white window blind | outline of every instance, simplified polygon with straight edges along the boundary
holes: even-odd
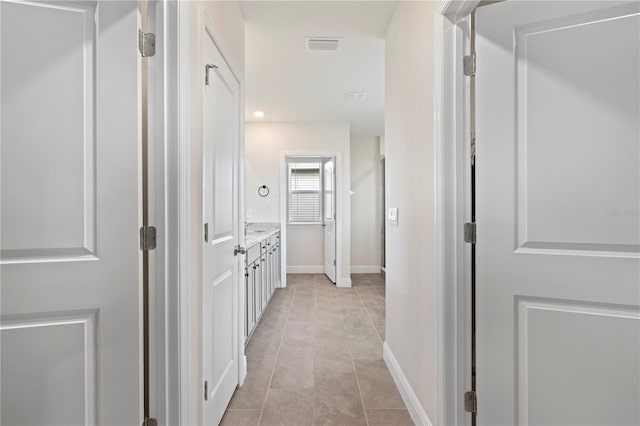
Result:
[[[318,223],[322,222],[321,189],[321,162],[290,162],[288,167],[289,179],[289,223]]]

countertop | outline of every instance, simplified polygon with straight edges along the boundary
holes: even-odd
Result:
[[[280,231],[280,225],[277,223],[247,223],[245,230],[245,248],[249,248],[255,245],[266,238],[271,236]]]

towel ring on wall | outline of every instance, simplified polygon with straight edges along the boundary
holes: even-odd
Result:
[[[258,195],[262,197],[266,197],[268,196],[270,191],[269,188],[265,185],[263,185],[258,188]]]

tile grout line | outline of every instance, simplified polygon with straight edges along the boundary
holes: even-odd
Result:
[[[352,366],[357,385],[364,416],[366,425],[369,426],[369,422],[366,410],[362,393],[357,372],[354,359],[353,354],[349,346],[349,356],[352,362]],[[341,308],[341,315],[343,322],[343,327],[346,333],[346,324],[344,321],[344,314]],[[354,291],[358,297],[358,298],[362,304],[360,296],[354,287]]]
[[[358,294],[356,289],[356,292],[362,303],[373,327],[381,343],[384,344],[384,341],[380,335],[378,331],[372,316],[363,300],[362,299],[359,293]],[[386,325],[386,297],[385,299],[385,327]],[[370,288],[374,288],[373,283],[372,285],[371,283]]]
[[[289,304],[289,308],[287,314],[287,319],[285,322],[285,324],[280,336],[280,340],[274,363],[272,369],[266,392],[263,401],[262,407],[260,411],[260,415],[258,419],[258,426],[261,424],[268,395],[271,385],[275,371],[283,341],[285,331],[288,324],[289,320],[290,313],[293,305],[293,301],[297,290],[297,284],[296,284]]]
[[[314,301],[313,320],[312,325],[313,323],[313,377],[312,400],[312,415],[311,422],[312,426],[315,425],[315,404],[316,388],[315,372],[316,350],[316,337],[315,333],[316,323],[317,296],[316,284],[317,280],[314,279]]]

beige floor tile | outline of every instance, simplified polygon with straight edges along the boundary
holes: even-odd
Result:
[[[278,354],[278,361],[285,361],[294,360],[302,358],[313,358],[314,352],[314,341],[288,341],[283,341]]]
[[[337,303],[337,299],[336,302],[331,304],[329,303],[318,303],[317,302],[315,310],[317,315],[318,313],[327,314],[342,315],[341,306]]]
[[[314,424],[331,425],[366,425],[366,421],[351,357],[347,355],[335,355],[316,354],[315,380],[316,384],[315,389],[314,409],[315,413]]]
[[[315,334],[316,338],[324,336],[343,337],[345,336],[345,331],[344,324],[338,325],[339,324],[315,323]]]
[[[246,348],[245,352],[248,359],[255,358],[275,359],[279,348],[282,331],[277,329],[258,326],[250,340]]]
[[[327,293],[317,292],[316,295],[315,303],[318,304],[332,304],[334,305],[338,303],[338,298],[336,294],[331,294]]]
[[[314,348],[313,344],[289,343],[283,341],[273,373],[270,387],[281,389],[313,389],[314,383]]]
[[[265,397],[270,381],[274,366],[274,359],[249,359],[247,363],[247,374],[244,384],[235,391],[229,405],[229,409],[261,409],[263,405]]]
[[[365,306],[369,314],[374,322],[379,321],[385,321],[386,308],[385,304],[375,303],[365,303]]]
[[[349,389],[339,387],[327,386],[329,387],[319,386],[315,390],[314,407],[314,425],[366,426],[367,424],[361,399],[356,387]]]
[[[303,305],[293,305],[289,313],[289,321],[314,321],[315,305],[313,304],[305,304]]]
[[[293,298],[292,304],[292,308],[298,305],[311,305],[315,304],[315,293],[311,294],[312,293],[304,293],[298,294],[297,291]]]
[[[367,409],[366,412],[369,426],[413,426],[414,424],[407,410],[405,409]]]
[[[296,359],[284,361],[279,359],[276,364],[270,386],[271,389],[313,389],[314,385],[313,366],[313,356],[309,357],[305,356]]]
[[[382,342],[376,331],[372,326],[368,328],[355,329],[347,331],[347,339],[350,352],[353,358],[382,358],[383,349],[382,346]]]
[[[330,326],[334,326],[338,328],[343,327],[344,323],[343,322],[343,316],[339,313],[329,313],[321,311],[316,311],[315,320],[316,324],[325,324]]]
[[[384,408],[388,409],[399,408],[406,408],[387,368],[383,360],[373,359],[355,359],[354,361],[365,408]]]
[[[354,287],[359,296],[368,295],[374,295],[378,296],[379,294],[377,288],[372,286],[362,286],[358,287]]]
[[[384,343],[385,339],[385,330],[386,328],[385,321],[374,321],[374,325],[380,337],[380,338]]]
[[[359,296],[356,294],[352,294],[354,295],[349,295],[339,296],[338,299],[338,303],[341,307],[350,306],[356,306],[360,307],[363,305],[361,300]]]
[[[322,355],[333,356],[339,356],[343,355],[350,356],[351,354],[348,338],[343,334],[341,335],[323,335],[315,337],[315,350],[316,356]]]
[[[264,328],[273,328],[279,330],[283,330],[286,324],[288,316],[288,312],[280,312],[273,310],[267,310],[263,315],[260,321],[260,326]]]
[[[370,318],[363,306],[359,307],[343,307],[343,313],[344,325],[345,329],[367,328],[372,327],[371,319]]]
[[[283,335],[283,342],[290,342],[296,344],[313,344],[315,333],[315,325],[313,322],[303,321],[295,321],[290,319],[286,324]]]
[[[260,425],[271,426],[304,426],[313,424],[313,390],[305,390],[297,389],[293,390],[287,389],[270,389],[268,393],[260,422]]]
[[[260,417],[260,425],[335,425],[352,426],[411,425],[411,420],[381,356],[384,338],[385,292],[384,280],[378,274],[357,274],[352,278],[353,288],[338,288],[323,274],[287,275],[288,288],[277,290],[246,350],[248,361],[248,373],[243,386],[236,391],[221,424],[229,426],[256,425]]]
[[[219,426],[257,426],[260,417],[261,411],[260,409],[245,410],[243,409],[231,409],[226,411],[224,416]]]
[[[347,354],[333,356],[331,355],[318,353],[315,357],[315,368],[314,372],[317,385],[331,384],[341,386],[338,382],[343,381],[344,386],[357,385],[354,367],[351,357]]]

